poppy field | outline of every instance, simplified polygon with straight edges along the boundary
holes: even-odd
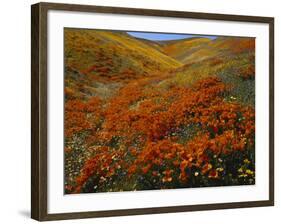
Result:
[[[65,57],[64,92],[65,99],[64,110],[64,188],[66,194],[146,190],[245,185],[255,184],[255,39],[246,37],[206,37],[193,35],[173,40],[157,40],[141,38],[127,32],[64,28]]]

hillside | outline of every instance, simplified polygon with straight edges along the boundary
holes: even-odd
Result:
[[[180,85],[187,86],[198,80],[212,76],[219,76],[225,80],[232,82],[236,80],[241,81],[239,76],[250,77],[254,72],[254,39],[249,38],[225,37],[219,37],[213,40],[202,37],[197,37],[185,39],[165,41],[154,41],[133,37],[124,32],[110,32],[106,31],[70,29],[66,28],[65,33],[65,69],[66,73],[65,82],[67,97],[74,95],[81,98],[94,96],[109,97],[125,83],[138,79],[158,79],[153,82],[153,87],[162,88],[175,84]],[[241,101],[249,103],[254,97],[252,92],[244,101],[245,97],[240,94]],[[254,85],[251,81],[248,85]]]
[[[232,83],[233,87],[233,93],[241,102],[253,105],[254,103],[254,92],[249,90],[254,88],[255,58],[255,41],[253,38],[223,37],[219,37],[218,39],[212,40],[205,38],[194,38],[179,40],[162,42],[162,51],[166,54],[180,61],[184,65],[173,70],[168,78],[159,82],[158,87],[165,88],[172,85],[189,86],[197,81],[211,76],[220,77],[227,83]]]
[[[205,52],[206,51],[207,51],[209,47],[208,45],[211,41],[211,40],[207,38],[203,38],[199,37],[200,38],[190,38],[181,40],[169,41],[162,41],[162,47],[163,51],[165,54],[170,56],[183,63],[186,63],[190,61],[188,61],[188,57],[196,52],[201,52],[203,48]]]
[[[213,57],[220,57],[233,56],[234,54],[238,54],[248,52],[254,49],[254,39],[246,38],[232,37],[219,37],[213,40],[205,37],[193,37],[193,38],[165,41],[151,41],[139,39],[144,42],[145,42],[156,49],[184,64],[189,64],[200,61],[212,58]]]
[[[84,30],[66,28],[64,33],[65,37],[65,75],[66,97],[76,96],[82,98],[94,96],[108,97],[124,83],[128,82],[133,79],[147,77],[151,77],[174,69],[181,66],[182,63],[162,53],[158,50],[150,47],[150,45],[130,36],[123,32],[113,32],[82,29]],[[114,81],[114,85],[109,83]]]
[[[65,193],[86,193],[185,188],[255,184],[255,38],[222,37],[212,40],[200,37],[169,41],[151,41],[133,37],[123,32],[69,29],[65,29],[65,111],[64,115],[65,159]]]
[[[65,29],[66,66],[93,77],[114,80],[126,80],[140,76],[146,76],[157,71],[158,72],[169,70],[180,66],[181,63],[152,48],[148,45],[122,32],[113,32],[90,30],[69,29]]]

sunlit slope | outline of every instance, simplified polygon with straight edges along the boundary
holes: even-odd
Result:
[[[208,38],[200,37],[194,37],[196,38],[183,39],[179,40],[167,41],[160,41],[161,45],[162,46],[161,51],[167,55],[185,64],[189,64],[193,62],[201,61],[207,59],[220,56],[222,57],[231,55],[238,54],[249,51],[254,49],[254,39],[252,38],[224,37],[220,37],[216,39],[212,40]]]
[[[156,41],[140,38],[134,37],[139,41],[142,42],[151,47],[165,54],[163,47],[163,42],[161,41]],[[169,54],[168,56],[170,57]]]
[[[161,72],[173,69],[181,66],[181,63],[174,59],[149,46],[145,43],[122,32],[97,31],[93,30],[65,29],[65,59],[66,66],[70,68],[97,80],[109,81],[126,81],[140,77],[149,76],[156,72]]]
[[[150,41],[133,38],[124,33],[112,33],[100,31],[66,30],[65,101],[64,128],[65,176],[65,193],[90,193],[197,187],[203,187],[254,184],[255,180],[255,38],[219,38],[215,40],[196,38],[173,41]]]
[[[162,44],[162,50],[165,54],[170,56],[183,63],[188,63],[189,61],[189,57],[195,53],[199,52],[204,49],[207,55],[209,53],[208,51],[210,47],[208,45],[211,41],[210,39],[206,38],[190,38],[188,39],[179,40],[171,41],[163,41]]]
[[[205,44],[195,44],[195,46],[191,45],[187,40],[182,41],[182,40],[175,41],[170,46],[175,46],[180,49],[179,44],[183,45],[187,44],[191,49],[186,52],[190,52],[180,59],[184,65],[174,70],[168,78],[158,83],[159,87],[166,88],[173,85],[188,86],[199,80],[212,76],[220,77],[225,83],[230,83],[233,87],[233,91],[234,97],[237,97],[242,103],[253,104],[254,102],[254,88],[255,66],[255,42],[254,38],[224,38],[222,37],[215,40],[206,41]],[[166,51],[166,53],[173,53],[173,51]],[[175,57],[175,53],[171,56]],[[164,47],[167,49],[168,45]],[[180,53],[179,55],[184,55]]]
[[[77,97],[87,98],[93,96],[106,97],[111,97],[114,92],[127,83],[142,80],[146,82],[148,87],[164,89],[177,85],[182,86],[189,86],[198,80],[214,76],[220,77],[225,83],[230,83],[235,87],[234,89],[243,102],[254,102],[254,92],[248,93],[254,84],[255,66],[255,42],[254,38],[242,38],[220,37],[214,40],[200,37],[179,40],[165,41],[153,41],[135,38],[123,32],[98,31],[94,30],[65,29],[65,82],[66,92]]]

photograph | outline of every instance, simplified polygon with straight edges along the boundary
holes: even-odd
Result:
[[[64,194],[95,193],[213,187],[224,187],[242,185],[255,185],[255,37],[224,36],[184,33],[167,33],[139,31],[108,30],[64,27]]]

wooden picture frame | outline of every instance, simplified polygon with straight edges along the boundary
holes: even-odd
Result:
[[[115,216],[135,215],[193,211],[251,207],[274,206],[274,18],[266,17],[231,15],[174,11],[168,11],[132,8],[105,7],[101,6],[80,5],[49,3],[39,3],[31,6],[31,26],[32,30],[31,35],[32,42],[31,51],[31,75],[32,79],[31,86],[31,121],[32,144],[31,151],[32,160],[31,167],[31,197],[31,218],[41,221],[67,219],[74,219]],[[144,16],[175,18],[184,18],[236,22],[245,22],[267,24],[269,25],[269,106],[269,180],[269,193],[268,200],[246,201],[240,202],[188,205],[142,208],[123,209],[100,211],[74,212],[58,213],[48,213],[48,129],[48,101],[47,97],[48,93],[48,68],[47,64],[48,58],[47,52],[48,46],[48,22],[47,15],[50,10],[54,10],[78,12],[114,14]]]

